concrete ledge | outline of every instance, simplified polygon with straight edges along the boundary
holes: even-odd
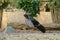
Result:
[[[50,23],[52,24],[42,24],[46,29],[47,32],[48,30],[51,31],[56,30],[60,31],[60,24],[56,24]],[[38,29],[36,28],[32,29],[30,28],[26,25],[22,24],[23,25],[15,24],[10,24],[11,26],[17,29],[21,29],[26,30],[27,27],[29,29],[27,30],[31,30],[34,31],[32,30],[38,31]]]
[[[50,23],[48,24],[42,24],[43,26],[48,27],[57,28],[55,27],[60,27],[60,24],[54,23]]]

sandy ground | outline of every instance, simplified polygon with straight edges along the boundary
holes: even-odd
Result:
[[[26,32],[22,32],[12,33],[0,33],[0,40],[60,40],[60,31],[53,31],[49,32],[47,31],[46,33],[42,33],[39,31],[32,32],[28,32],[24,31]]]
[[[57,30],[54,30],[52,31],[52,30],[51,31],[48,30],[48,31],[46,31],[46,33],[42,33],[41,31],[33,30],[30,29],[30,30],[25,30],[24,27],[21,26],[19,25],[19,27],[18,27],[19,29],[22,27],[22,29],[24,29],[24,30],[20,30],[21,31],[13,32],[13,33],[4,33],[4,32],[0,32],[0,40],[60,40],[60,31]],[[14,26],[16,28],[16,26]],[[25,26],[25,25],[24,26]],[[25,28],[26,28],[26,27]]]

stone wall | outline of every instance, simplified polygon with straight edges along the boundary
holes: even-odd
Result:
[[[14,9],[16,11],[10,12],[5,12],[4,10],[4,16],[5,14],[4,18],[8,18],[7,19],[7,23],[15,23],[20,24],[21,23],[25,23],[24,16],[22,15],[26,12],[22,11],[24,10]],[[46,24],[53,23],[52,16],[51,17],[51,12],[40,12],[40,15],[37,16],[36,19],[37,20],[42,24]],[[7,17],[5,17],[5,16],[6,16]]]
[[[4,14],[6,14],[7,18],[7,22],[8,24],[13,23],[20,24],[23,23],[21,24],[25,23],[24,17],[23,14],[26,13],[22,10],[17,9],[19,10],[15,9],[12,9],[15,11],[11,12],[5,12],[4,10]]]
[[[6,13],[7,19],[7,23],[20,23],[18,24],[22,23],[26,23],[25,22],[24,16],[23,16],[25,12],[23,10],[15,9],[14,10],[16,11],[10,12],[4,12],[5,15]],[[40,12],[40,15],[37,16],[36,19],[37,20],[42,24],[46,24],[53,23],[52,19],[51,12]]]
[[[51,14],[52,16],[51,12],[40,12],[40,15],[37,16],[37,20],[42,24],[49,24],[53,23],[52,17]]]
[[[13,24],[11,25],[15,24],[18,25],[16,24],[20,25],[18,24],[25,24],[24,16],[23,15],[25,12],[22,10],[17,9],[19,10],[15,9],[13,9],[12,13],[10,9],[7,13],[5,9],[3,13],[2,24],[2,30],[7,27],[7,25]]]
[[[25,21],[23,14],[25,13],[23,10],[19,9],[13,9],[11,12],[11,10],[6,12],[6,10],[4,10],[3,14],[2,27],[4,28],[9,24],[17,24],[15,25],[19,24],[17,25],[22,24],[26,24]],[[51,12],[40,12],[40,16],[39,14],[35,19],[38,21],[40,22],[38,23],[45,24],[49,24],[53,23],[51,15]]]

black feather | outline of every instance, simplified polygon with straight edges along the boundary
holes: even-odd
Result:
[[[38,21],[33,18],[30,18],[30,19],[34,25],[35,26],[36,26],[40,23]]]
[[[45,27],[43,25],[39,25],[37,28],[42,32],[45,33],[46,31]]]
[[[44,26],[39,23],[38,21],[33,18],[30,18],[34,26],[38,28],[41,32],[45,33],[46,30]]]

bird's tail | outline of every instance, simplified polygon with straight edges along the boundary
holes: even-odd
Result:
[[[39,25],[37,28],[42,32],[45,33],[46,31],[45,27],[43,25]]]

